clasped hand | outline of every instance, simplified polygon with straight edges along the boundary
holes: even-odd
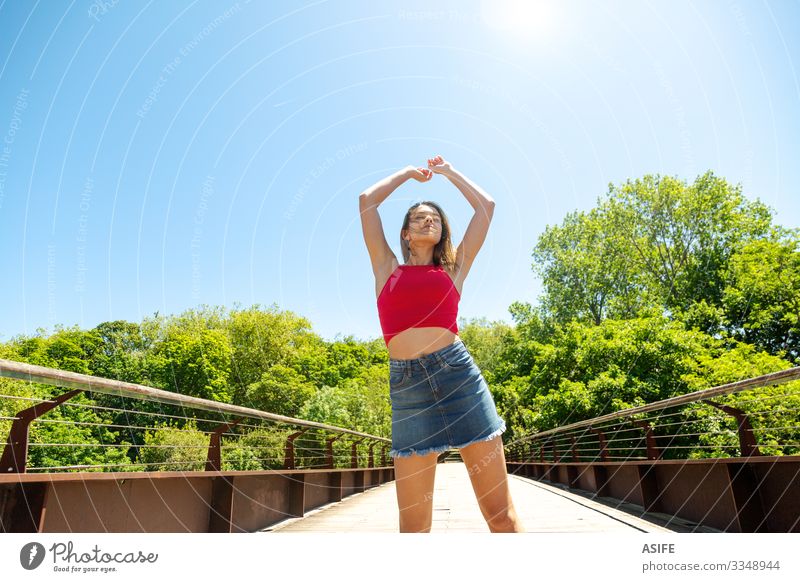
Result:
[[[420,182],[428,182],[433,176],[433,174],[441,174],[446,175],[452,171],[452,165],[443,159],[441,155],[438,155],[433,158],[429,158],[427,168],[410,166],[407,168],[411,177]]]

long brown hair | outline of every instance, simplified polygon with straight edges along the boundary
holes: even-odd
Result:
[[[456,261],[456,252],[453,246],[451,238],[451,229],[446,215],[442,209],[437,203],[430,201],[424,201],[413,204],[408,210],[404,219],[400,234],[400,240],[403,259],[407,262],[410,256],[410,251],[409,242],[403,238],[404,231],[409,230],[409,224],[411,215],[417,207],[424,204],[433,207],[438,213],[441,219],[441,237],[439,242],[435,246],[433,252],[433,259],[434,265],[441,266],[449,270],[454,270]]]

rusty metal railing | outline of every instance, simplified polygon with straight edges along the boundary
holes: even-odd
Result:
[[[65,388],[70,391],[41,398],[18,396],[0,393],[0,398],[20,403],[13,416],[0,416],[0,423],[11,424],[0,462],[0,474],[35,472],[77,471],[194,470],[219,471],[225,468],[242,470],[356,467],[389,467],[392,459],[386,454],[391,444],[390,439],[344,428],[179,394],[142,385],[13,361],[0,359],[0,377]],[[126,451],[126,459],[111,463],[28,466],[29,452],[32,447],[63,451],[83,447],[104,451],[113,449]],[[87,430],[110,431],[130,437],[130,442],[38,442],[29,439],[31,427],[36,423],[70,424]],[[99,415],[120,419],[116,422],[91,422],[52,417],[52,411],[60,407],[62,411],[68,407],[81,408]],[[112,406],[73,402],[82,393],[103,394]],[[158,410],[138,410],[125,405],[138,400],[139,406],[158,405]],[[169,449],[170,455],[157,454],[159,449]],[[164,409],[177,408],[172,414],[165,414]],[[41,456],[53,459],[59,456],[51,454]],[[161,437],[147,440],[144,435]],[[186,409],[194,413],[187,417]],[[197,413],[216,418],[204,418]]]
[[[685,520],[693,531],[706,527],[722,531],[757,532],[800,532],[800,381],[800,368],[793,368],[698,391],[523,436],[505,447],[509,472],[582,490],[618,506],[631,503],[644,513],[661,513],[668,523]]]
[[[800,441],[800,382],[780,393],[758,395],[732,403],[721,401],[724,397],[764,387],[778,387],[800,379],[800,367],[789,369],[694,392],[520,437],[507,448],[507,459],[536,459],[542,462],[622,461],[762,455],[762,448],[767,447],[771,454],[800,454],[800,442],[793,440],[777,442],[776,435],[785,433]],[[662,412],[669,409],[677,409],[667,415]]]

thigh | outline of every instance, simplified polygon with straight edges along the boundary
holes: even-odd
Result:
[[[512,506],[512,502],[508,485],[507,471],[501,435],[490,440],[474,443],[459,450],[466,467],[482,513],[487,520],[493,519],[507,511]]]
[[[413,455],[394,458],[394,463],[397,499],[400,511],[421,512],[426,514],[432,512],[432,504],[436,465],[439,453],[432,453],[425,455]]]

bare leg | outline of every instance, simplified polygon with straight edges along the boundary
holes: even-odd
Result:
[[[413,455],[406,457],[395,457],[394,462],[396,481],[396,489],[399,511],[400,533],[430,533],[432,521],[433,491],[435,477],[436,463],[439,453],[431,453],[423,456]]]
[[[501,435],[490,440],[472,444],[459,450],[462,458],[467,467],[471,482],[483,516],[487,523],[492,533],[505,532],[526,532],[517,515],[510,494]]]

